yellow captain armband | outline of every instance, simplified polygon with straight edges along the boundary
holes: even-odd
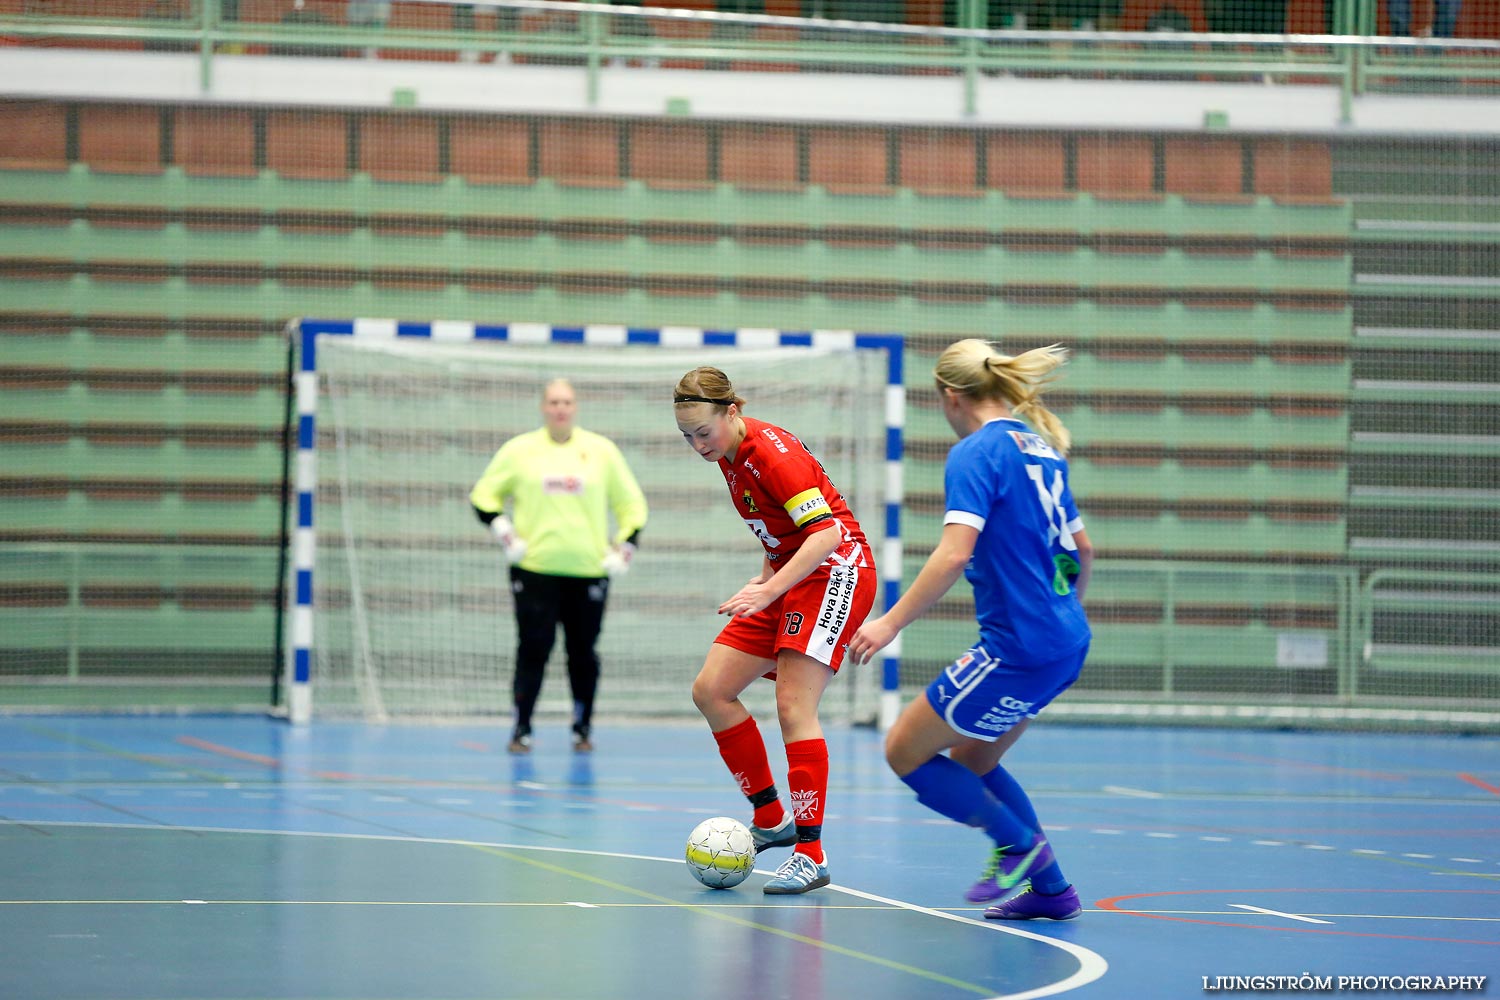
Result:
[[[813,520],[831,515],[831,508],[818,488],[811,488],[796,495],[784,504],[784,508],[796,526],[800,528]]]

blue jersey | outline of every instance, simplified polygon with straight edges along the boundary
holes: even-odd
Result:
[[[1006,418],[987,423],[951,448],[945,467],[946,523],[974,526],[980,533],[965,573],[973,588],[981,642],[996,658],[1009,663],[1038,664],[1054,661],[1084,646],[1092,638],[1086,616],[1072,584],[1080,569],[1073,534],[1083,528],[1069,485],[1067,461],[1020,420]]]

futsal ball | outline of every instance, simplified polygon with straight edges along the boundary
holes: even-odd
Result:
[[[716,817],[705,820],[693,829],[686,843],[686,860],[690,871],[703,884],[711,888],[722,889],[733,887],[744,881],[753,869],[756,854],[753,839],[748,829],[741,823],[729,817]]]

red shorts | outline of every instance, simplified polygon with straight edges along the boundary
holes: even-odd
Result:
[[[805,654],[837,671],[844,657],[849,639],[864,621],[873,605],[878,586],[875,567],[830,566],[825,562],[770,606],[752,615],[736,617],[725,626],[715,642],[773,661],[781,650],[788,649]],[[774,678],[774,670],[764,676]]]

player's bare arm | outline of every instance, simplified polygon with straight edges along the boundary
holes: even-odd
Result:
[[[749,584],[761,584],[770,580],[777,570],[768,557],[763,555],[762,566],[760,572],[748,581]]]
[[[1095,550],[1085,531],[1081,529],[1073,533],[1072,537],[1077,547],[1077,555],[1080,568],[1079,574],[1074,581],[1073,587],[1080,601],[1083,599],[1091,576],[1091,571]]]
[[[747,616],[762,610],[806,577],[838,548],[842,538],[837,521],[831,518],[810,527],[811,534],[786,564],[768,579],[761,582],[751,581],[732,597],[721,604],[717,613],[730,616],[742,615]]]
[[[962,574],[972,554],[979,532],[971,526],[959,524],[946,524],[938,543],[911,586],[888,612],[863,624],[849,643],[847,656],[856,664],[864,662],[891,642],[900,631],[923,614],[949,590]]]

